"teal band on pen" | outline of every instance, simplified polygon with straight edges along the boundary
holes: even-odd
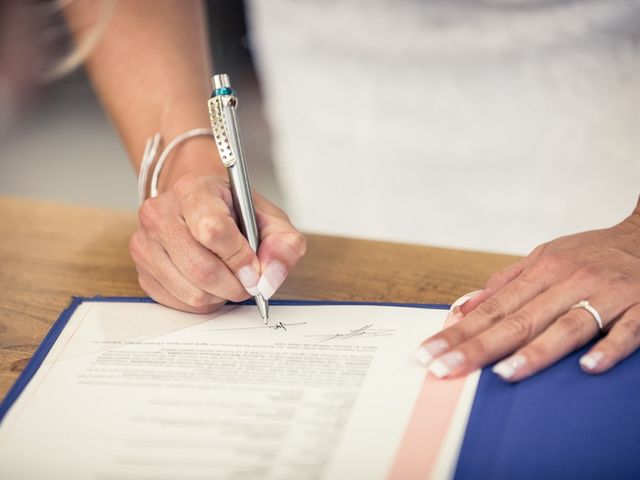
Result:
[[[234,95],[235,93],[233,89],[228,87],[222,87],[220,88],[216,88],[213,93],[213,96],[228,95]]]

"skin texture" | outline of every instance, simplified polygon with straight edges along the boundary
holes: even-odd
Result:
[[[257,221],[262,241],[256,256],[236,225],[227,176],[212,138],[195,138],[184,143],[172,153],[160,178],[158,197],[146,200],[139,209],[139,225],[130,242],[130,252],[138,272],[140,285],[150,297],[163,304],[184,311],[202,313],[214,311],[228,300],[239,301],[250,297],[248,290],[256,293],[260,279],[269,295],[274,293],[305,252],[305,239],[291,224],[286,214],[258,194],[254,193]],[[86,67],[100,99],[122,138],[134,167],[138,171],[146,140],[157,132],[161,133],[165,145],[180,133],[195,128],[210,126],[207,105],[210,92],[211,67],[202,4],[196,1],[164,0],[117,1],[108,27],[86,61]],[[83,0],[69,3],[64,12],[68,23],[79,43],[91,31],[101,10],[100,1]]]
[[[459,376],[504,358],[493,370],[506,380],[517,382],[545,368],[589,342],[601,333],[593,316],[585,308],[570,308],[581,300],[587,300],[601,315],[605,334],[580,361],[584,371],[595,374],[605,372],[636,350],[640,344],[640,202],[634,212],[620,224],[607,229],[586,232],[556,239],[538,247],[524,259],[490,278],[482,291],[455,309],[459,322],[423,342],[422,347],[431,352],[424,361],[435,374],[442,377]]]
[[[130,241],[130,251],[138,270],[140,285],[159,302],[180,310],[201,313],[211,312],[229,300],[236,301],[247,299],[249,295],[234,273],[246,266],[252,266],[256,271],[275,260],[290,270],[305,253],[305,238],[292,227],[286,214],[258,194],[254,193],[256,213],[261,239],[259,255],[255,255],[237,227],[233,213],[231,195],[228,184],[218,178],[188,174],[183,176],[165,193],[144,202],[139,211],[139,227]]]
[[[591,374],[605,371],[637,349],[640,342],[640,207],[629,218],[612,228],[560,238],[536,248],[527,258],[490,278],[482,292],[456,310],[460,322],[424,342],[417,357],[440,377],[458,376],[506,357],[494,370],[508,381],[518,381],[546,367],[594,338],[600,332],[589,311],[570,308],[585,298],[600,312],[608,333],[580,364]],[[257,255],[252,252],[236,226],[226,174],[211,140],[198,138],[181,145],[170,159],[160,179],[160,196],[145,201],[139,211],[140,225],[131,240],[130,249],[142,288],[156,301],[180,310],[203,313],[213,311],[227,300],[241,301],[262,284],[271,295],[305,253],[305,238],[292,226],[285,213],[256,193],[254,197],[262,243]],[[92,82],[123,140],[137,171],[146,139],[159,131],[166,142],[188,129],[209,125],[206,101],[209,95],[210,64],[201,2],[173,0],[118,1],[109,26],[86,62]],[[71,2],[64,11],[68,21],[78,40],[95,24],[101,2],[93,0]]]

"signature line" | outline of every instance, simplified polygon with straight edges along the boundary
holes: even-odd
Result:
[[[305,335],[308,337],[316,338],[320,339],[320,342],[325,342],[338,339],[348,339],[358,337],[372,337],[389,336],[394,334],[396,330],[394,329],[372,329],[373,325],[369,324],[354,330],[350,330],[348,333],[343,333],[324,335]]]
[[[281,322],[278,322],[272,325],[267,325],[251,327],[226,328],[210,329],[205,331],[236,331],[240,330],[263,329],[267,329],[276,330],[281,329],[287,332],[287,327],[290,327],[304,325],[308,322],[285,323]]]

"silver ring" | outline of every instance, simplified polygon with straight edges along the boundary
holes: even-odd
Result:
[[[603,330],[603,324],[602,319],[598,311],[590,304],[588,300],[582,300],[576,304],[571,307],[571,309],[581,308],[586,310],[592,315],[598,326],[600,330]]]

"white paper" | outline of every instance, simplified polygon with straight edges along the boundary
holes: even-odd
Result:
[[[271,306],[271,327],[264,327],[254,307],[226,307],[212,316],[187,315],[154,304],[84,302],[75,312],[42,365],[0,425],[0,478],[199,479],[294,479],[387,478],[426,373],[412,356],[418,343],[442,328],[446,311],[382,306]]]

